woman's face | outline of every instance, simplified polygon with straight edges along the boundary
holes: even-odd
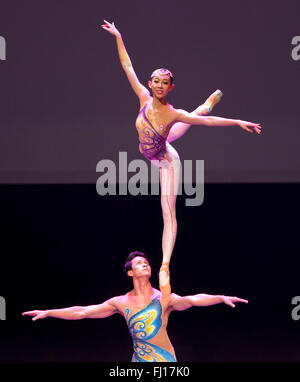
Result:
[[[172,90],[174,86],[173,83],[171,86],[171,81],[170,77],[168,75],[164,76],[154,76],[151,81],[148,82],[149,87],[152,89],[153,97],[154,95],[158,98],[163,98]]]

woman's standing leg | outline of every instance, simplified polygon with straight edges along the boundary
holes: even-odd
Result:
[[[160,173],[161,195],[161,202],[163,221],[164,227],[163,225],[162,245],[163,257],[162,264],[159,275],[160,284],[160,288],[163,293],[169,293],[171,292],[169,276],[169,265],[175,244],[177,233],[176,205],[176,201],[178,190],[180,176],[181,166],[179,157],[175,149],[169,144],[167,144],[167,151],[163,158],[160,161]]]

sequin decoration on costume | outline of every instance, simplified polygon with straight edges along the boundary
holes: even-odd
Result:
[[[127,323],[129,329],[133,340],[134,353],[132,359],[133,362],[176,362],[175,358],[171,353],[160,347],[147,341],[154,337],[159,331],[162,325],[162,320],[161,318],[162,310],[159,298],[155,298],[143,309],[135,314],[128,320],[130,311],[127,307],[125,311]]]
[[[156,76],[166,76],[166,75],[170,77],[173,80],[174,77],[172,73],[167,69],[163,68],[158,68],[160,69],[156,69],[151,75],[151,79],[152,78]]]
[[[157,132],[154,128],[151,123],[148,119],[145,113],[145,108],[146,110],[147,103],[140,112],[137,118],[136,122],[136,126],[139,136],[139,143],[140,141],[139,149],[142,154],[148,159],[150,160],[159,154],[162,150],[166,148],[166,139]],[[160,125],[160,130],[162,130],[162,125]]]

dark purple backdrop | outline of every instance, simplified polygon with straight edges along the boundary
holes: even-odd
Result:
[[[98,160],[106,159],[118,160],[118,151],[127,151],[130,159],[139,158],[135,120],[139,106],[137,98],[131,89],[119,63],[116,47],[115,38],[99,27],[104,18],[113,21],[120,30],[138,76],[145,85],[153,69],[164,66],[175,72],[175,90],[168,101],[176,107],[192,110],[217,88],[223,89],[224,97],[212,114],[262,123],[263,133],[259,136],[234,127],[209,128],[194,126],[186,136],[173,144],[183,159],[205,159],[205,178],[207,182],[255,182],[300,181],[300,158],[298,154],[299,130],[299,86],[300,62],[292,59],[292,37],[299,35],[299,1],[239,1],[235,0],[189,1],[62,1],[0,1],[0,34],[7,40],[7,61],[0,61],[0,103],[1,107],[0,178],[1,183],[66,183],[94,183],[97,178],[95,171]]]

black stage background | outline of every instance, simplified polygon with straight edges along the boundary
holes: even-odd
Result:
[[[33,322],[28,318],[22,318],[21,313],[26,310],[52,308],[99,303],[112,296],[122,294],[132,287],[122,272],[123,262],[129,251],[142,250],[150,256],[153,269],[153,285],[157,287],[157,273],[161,259],[161,239],[162,225],[159,196],[99,197],[94,185],[56,185],[44,186],[24,185],[20,186],[1,186],[1,251],[2,255],[1,278],[1,292],[7,301],[7,321],[1,321],[1,361],[129,361],[132,353],[131,339],[123,318],[117,315],[103,320],[68,321],[49,319]],[[205,186],[205,200],[201,207],[184,207],[184,196],[178,196],[178,238],[172,260],[172,289],[180,295],[201,293],[236,295],[249,300],[249,305],[237,304],[235,309],[221,305],[171,313],[168,331],[179,361],[278,361],[299,361],[300,347],[300,323],[292,319],[292,298],[299,293],[298,283],[299,253],[298,244],[299,184],[239,184],[233,185],[215,184]]]

